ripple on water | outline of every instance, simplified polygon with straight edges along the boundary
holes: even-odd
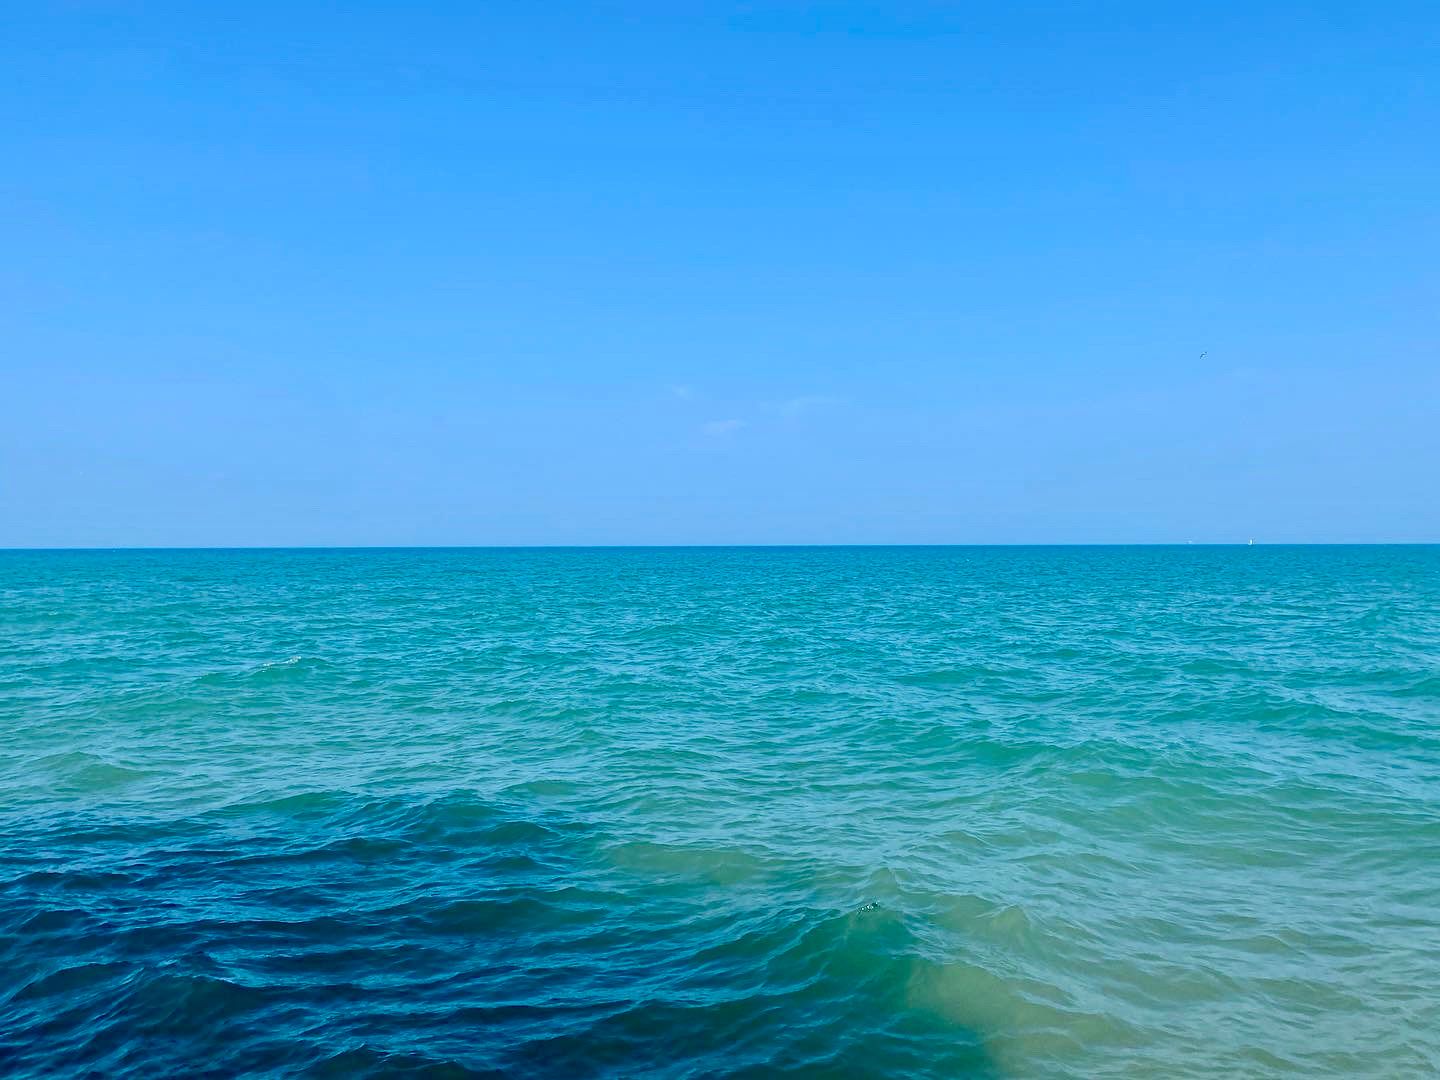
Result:
[[[553,1076],[1406,1077],[1440,1072],[1440,738],[1440,556],[1432,549],[1255,548],[341,552],[3,553],[0,566],[0,964],[0,1065],[8,1074]]]

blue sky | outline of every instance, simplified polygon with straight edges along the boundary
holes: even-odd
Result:
[[[1440,8],[1433,4],[261,4],[31,4],[7,13],[0,41],[4,261],[0,266],[0,546],[392,544],[1344,541],[1440,539]]]

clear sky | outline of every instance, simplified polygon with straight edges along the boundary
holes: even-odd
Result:
[[[523,3],[11,4],[0,27],[3,260],[0,264],[0,546],[333,544],[870,543],[1440,540],[1440,4],[1426,3]]]

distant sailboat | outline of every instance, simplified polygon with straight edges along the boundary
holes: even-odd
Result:
[[[1255,542],[1253,538],[1249,538],[1247,546],[1254,546]]]

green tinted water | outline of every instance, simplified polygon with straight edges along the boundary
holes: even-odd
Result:
[[[80,553],[0,553],[0,963],[0,1065],[15,1073],[69,1072],[608,1076],[837,1075],[1028,1077],[1416,1076],[1440,1070],[1440,553],[1430,548],[1185,548],[1112,549],[770,549]]]

